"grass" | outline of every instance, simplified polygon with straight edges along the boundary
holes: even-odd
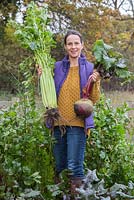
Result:
[[[114,108],[115,106],[115,108],[124,104],[125,103],[127,103],[130,108],[131,108],[133,109],[128,112],[128,117],[130,118],[130,122],[128,130],[128,138],[132,138],[131,137],[133,138],[134,130],[134,93],[127,91],[122,92],[118,91],[114,91],[110,92],[105,92],[106,97],[110,99],[111,99],[111,103]]]
[[[121,104],[127,103],[129,107],[134,109],[134,93],[127,91],[122,92],[118,91],[113,91],[109,92],[104,92],[107,98],[111,99],[111,103],[113,107],[117,107],[123,105]],[[134,110],[131,110],[129,113],[130,117],[134,117]]]
[[[7,91],[0,91],[0,101],[10,101],[13,95]]]
[[[127,91],[121,92],[123,91],[119,92],[121,91],[112,91],[110,92],[104,92],[107,98],[110,98],[112,101],[112,105],[115,106],[119,106],[124,103],[126,102],[127,103],[131,106],[130,102],[131,104],[133,101],[133,105],[134,103],[134,93]]]

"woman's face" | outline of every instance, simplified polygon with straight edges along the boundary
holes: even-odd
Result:
[[[66,39],[65,49],[67,52],[70,58],[78,58],[80,55],[81,51],[83,48],[83,43],[81,43],[80,37],[77,35],[69,35]]]

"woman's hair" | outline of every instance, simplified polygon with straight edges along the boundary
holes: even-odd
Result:
[[[64,43],[66,46],[67,37],[71,35],[75,35],[79,36],[81,43],[83,42],[82,36],[78,31],[74,30],[68,30],[64,38]]]

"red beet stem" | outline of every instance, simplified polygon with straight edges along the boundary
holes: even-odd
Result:
[[[88,98],[91,91],[92,90],[93,82],[92,76],[89,76],[88,80],[85,87],[83,89],[82,97],[84,98]]]

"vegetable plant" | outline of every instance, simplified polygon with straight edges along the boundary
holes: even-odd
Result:
[[[22,47],[23,47],[30,50],[33,54],[33,58],[36,63],[37,63],[36,66],[40,66],[42,69],[42,73],[40,77],[40,84],[42,99],[42,101],[44,105],[46,114],[46,118],[47,118],[47,114],[48,112],[50,117],[52,113],[55,117],[55,111],[57,114],[57,101],[55,87],[54,83],[53,74],[54,60],[51,56],[51,48],[54,47],[55,43],[53,39],[53,35],[51,31],[49,29],[49,16],[47,6],[47,4],[43,4],[43,6],[39,6],[32,1],[28,6],[27,10],[26,11],[26,15],[22,24],[12,20],[10,20],[9,25],[10,25],[15,29],[14,33],[15,37]]]
[[[32,60],[28,58],[20,64],[20,73],[23,75],[20,84],[20,89],[21,94],[19,94],[20,100],[10,107],[5,109],[4,108],[0,110],[0,171],[0,199],[4,200],[11,199],[47,199],[51,199],[51,194],[47,190],[47,184],[53,183],[54,169],[54,163],[52,153],[52,146],[53,142],[52,137],[50,132],[44,125],[44,123],[41,118],[42,116],[42,111],[38,108],[36,108],[34,94],[35,90],[33,69]]]
[[[112,186],[108,187],[106,187],[104,179],[99,179],[97,173],[96,169],[92,170],[88,169],[88,170],[83,181],[81,186],[78,188],[76,188],[76,189],[78,193],[73,196],[71,196],[70,192],[67,188],[69,187],[69,183],[68,176],[69,171],[64,171],[63,173],[65,174],[61,174],[61,182],[55,185],[52,185],[48,186],[48,189],[52,192],[52,196],[54,197],[58,197],[55,199],[68,199],[95,200],[117,200],[126,199],[124,200],[133,199],[134,197],[134,183],[131,181],[129,181],[127,185],[121,184],[117,182],[115,182]],[[67,184],[68,181],[68,186]]]
[[[102,79],[105,79],[110,78],[113,76],[115,76],[123,79],[124,81],[125,82],[133,80],[134,76],[134,74],[128,70],[128,68],[126,64],[126,60],[124,59],[123,55],[115,50],[113,46],[106,44],[101,38],[100,40],[96,40],[94,44],[93,45],[92,52],[94,56],[95,60],[94,62],[95,70],[98,71]],[[88,95],[90,92],[92,88],[93,81],[92,80],[92,76],[90,76],[85,87],[83,91],[83,98],[88,97]]]
[[[98,71],[101,77],[105,79],[105,78],[109,78],[112,76],[117,76],[120,78],[130,79],[131,75],[131,73],[129,72],[122,54],[116,51],[115,51],[113,47],[107,44],[101,39],[102,40],[95,40],[97,41],[93,44],[93,48],[92,51],[95,58],[95,63],[94,63],[96,71]],[[84,88],[83,90],[82,97],[79,101],[75,103],[74,108],[75,111],[78,116],[86,117],[92,114],[93,108],[92,104],[89,100],[89,98],[88,98],[93,85],[92,76],[89,76],[87,83]]]
[[[117,77],[127,79],[131,77],[131,72],[128,71],[128,68],[126,64],[126,60],[124,59],[123,55],[115,50],[113,46],[107,44],[101,39],[99,40],[95,40],[97,41],[93,44],[93,48],[92,51],[95,58],[95,67],[98,72],[99,72],[103,79],[104,78],[109,78],[112,76],[117,76]]]
[[[86,167],[92,169],[96,169],[99,177],[104,178],[107,186],[111,186],[116,182],[120,183],[127,184],[130,179],[134,182],[134,176],[133,172],[134,168],[133,158],[134,154],[134,147],[132,138],[127,138],[128,133],[130,137],[130,126],[131,118],[129,118],[128,113],[131,109],[125,103],[119,107],[115,108],[111,105],[111,100],[107,99],[102,95],[100,101],[95,105],[94,110],[95,129],[91,129],[91,134],[87,142],[87,149],[86,153],[85,162]]]
[[[83,184],[80,188],[77,188],[78,192],[79,190],[80,195],[79,199],[92,200],[111,200],[128,199],[132,199],[134,198],[133,194],[134,190],[134,184],[131,180],[127,185],[116,183],[114,183],[111,187],[107,188],[105,188],[105,180],[103,179],[101,180],[97,177],[96,170],[90,171],[92,170],[88,170],[88,171]]]
[[[116,51],[113,47],[113,46],[106,44],[101,38],[100,40],[96,40],[94,44],[93,43],[93,47],[92,51],[95,58],[95,62],[94,63],[96,71],[98,71],[102,79],[111,78],[112,76],[116,76],[125,80],[124,83],[133,79],[134,78],[134,74],[132,72],[128,71],[128,66],[127,68],[126,62],[122,54]],[[75,111],[78,116],[86,117],[90,115],[92,113],[93,109],[92,103],[88,100],[90,99],[88,98],[91,91],[93,85],[92,76],[89,76],[87,83],[84,88],[83,90],[82,97],[79,101],[75,103],[74,108]]]

